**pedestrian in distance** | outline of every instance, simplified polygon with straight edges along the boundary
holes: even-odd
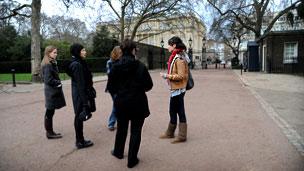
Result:
[[[107,74],[108,76],[111,71],[113,64],[117,63],[121,56],[122,56],[122,52],[119,46],[115,46],[112,51],[110,57],[106,64],[107,72]],[[109,118],[108,123],[108,128],[110,131],[114,131],[115,129],[115,124],[117,119],[116,116],[116,110],[114,104],[114,94],[110,93],[113,103],[112,111]],[[105,91],[108,92],[107,87]]]
[[[85,148],[92,146],[93,142],[89,140],[84,140],[83,129],[83,122],[86,121],[92,117],[92,112],[96,111],[96,107],[95,102],[96,92],[93,86],[93,80],[92,74],[85,60],[86,56],[86,49],[80,44],[76,43],[70,46],[70,50],[72,57],[71,61],[67,65],[67,70],[66,68],[68,74],[71,78],[72,94],[73,105],[75,116],[74,121],[74,125],[76,136],[76,146],[78,149]]]
[[[135,42],[127,39],[122,42],[121,47],[120,45],[123,54],[121,58],[118,62],[114,64],[110,73],[109,74],[107,88],[110,93],[114,95],[114,106],[116,110],[117,124],[117,130],[115,140],[114,148],[111,152],[112,155],[119,159],[123,159],[125,145],[128,129],[129,122],[131,123],[130,130],[131,133],[130,138],[128,156],[128,162],[127,167],[131,168],[135,166],[139,163],[139,159],[137,157],[141,141],[141,134],[143,125],[146,117],[148,117],[150,114],[146,92],[152,89],[153,83],[150,75],[147,69],[143,63],[136,59],[136,52],[137,50]]]
[[[59,77],[59,73],[56,60],[57,54],[57,48],[51,45],[45,48],[44,55],[41,65],[42,69],[42,77],[44,84],[45,104],[46,110],[44,118],[44,124],[46,132],[46,137],[49,139],[55,139],[62,138],[62,135],[59,133],[55,133],[53,130],[53,117],[55,113],[55,109],[59,109],[65,106],[66,106],[66,104],[63,92],[62,87],[61,81]]]
[[[186,53],[186,47],[180,38],[175,36],[168,40],[168,49],[171,54],[168,61],[168,69],[167,73],[160,73],[160,76],[165,79],[166,79],[169,86],[170,92],[170,100],[169,109],[170,121],[167,129],[164,134],[160,136],[161,139],[168,138],[175,138],[174,133],[177,126],[177,119],[179,119],[179,130],[178,135],[171,143],[175,144],[176,143],[185,142],[187,138],[187,123],[185,110],[184,103],[184,98],[186,91],[186,87],[188,79],[188,63],[191,61]]]

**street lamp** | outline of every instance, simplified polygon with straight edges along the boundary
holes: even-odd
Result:
[[[188,55],[189,53],[190,61],[190,68],[193,69],[194,68],[192,58],[192,50],[191,45],[192,47],[192,41],[191,36],[189,40],[188,39],[189,46]]]
[[[232,57],[233,61],[232,63],[233,67],[235,64],[236,66],[239,65],[239,60],[237,55],[238,51],[237,42],[238,41],[236,36],[234,35],[233,39],[232,37],[233,48],[232,46],[232,51],[234,55],[233,59]]]
[[[163,67],[163,63],[164,59],[163,61],[164,55],[163,57],[164,53],[164,42],[162,37],[160,44],[161,44],[161,52],[160,61],[160,65],[161,69],[165,68]]]
[[[189,49],[191,49],[192,43],[192,41],[191,36],[188,41],[189,43]]]
[[[206,37],[204,36],[202,40],[202,61],[201,66],[202,64],[202,70],[204,67],[204,63],[205,65],[205,69],[207,69],[207,64],[206,60],[207,62],[206,57]]]

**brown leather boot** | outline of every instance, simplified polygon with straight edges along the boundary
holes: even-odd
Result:
[[[46,137],[49,139],[55,139],[62,138],[62,135],[59,133],[55,133],[53,130],[53,124],[52,119],[50,119],[46,117],[45,118],[44,122],[46,133]]]
[[[169,123],[168,127],[165,133],[160,136],[159,138],[162,139],[170,138],[174,138],[174,133],[176,128],[176,124]]]
[[[173,144],[183,142],[185,142],[187,138],[187,123],[180,123],[179,126],[179,130],[178,135],[175,140],[174,139],[171,143]]]

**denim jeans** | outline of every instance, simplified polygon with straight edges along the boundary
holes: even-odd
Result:
[[[170,106],[169,110],[170,116],[170,123],[175,124],[177,124],[177,114],[179,118],[179,122],[186,123],[186,118],[184,104],[184,97],[185,93],[181,93],[181,94],[170,98]]]
[[[116,110],[114,106],[114,98],[112,93],[111,95],[113,103],[112,111],[109,118],[108,123],[108,127],[110,128],[114,127],[115,124],[117,119],[116,116]]]

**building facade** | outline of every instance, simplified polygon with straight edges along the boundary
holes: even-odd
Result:
[[[142,24],[138,29],[135,36],[134,40],[141,43],[159,47],[166,49],[168,45],[168,41],[171,37],[175,36],[179,36],[183,41],[187,48],[192,50],[192,57],[193,63],[200,66],[202,61],[207,60],[204,59],[203,46],[206,40],[206,28],[203,22],[194,16],[190,15],[190,16],[175,17],[167,18],[160,18],[152,20]],[[103,25],[107,25],[110,33],[114,35],[119,38],[119,33],[114,25],[108,25],[106,23],[102,23]],[[125,31],[125,37],[130,37],[132,33]],[[165,61],[168,57],[167,55]],[[132,23],[131,26],[132,29]]]
[[[278,19],[274,24],[269,35],[264,40],[260,41],[258,58],[260,71],[266,72],[267,70],[267,65],[269,65],[269,62],[266,56],[266,54],[270,51],[274,51],[269,48],[273,48],[276,47],[285,48],[282,46],[276,46],[278,45],[272,46],[269,42],[265,44],[265,40],[274,39],[274,34],[283,34],[286,36],[282,36],[280,41],[284,41],[283,39],[289,40],[287,34],[291,34],[291,36],[299,31],[304,30],[304,22],[297,14],[296,10],[291,11],[293,14],[293,20],[294,22],[292,26],[289,21],[287,19],[287,14],[284,15],[279,18]],[[254,35],[251,31],[250,33],[245,35],[242,39],[242,42],[240,48],[241,53],[240,54],[240,61],[243,61],[243,57],[248,55],[248,51],[247,47],[248,41],[255,41],[255,39]],[[271,13],[263,18],[262,28],[261,33],[263,35],[266,29],[272,20],[273,18],[277,16],[278,12],[274,12],[276,13]],[[275,54],[270,53],[267,55],[273,55]],[[300,35],[298,36],[303,36],[304,38],[304,35]],[[274,42],[275,45],[278,42]]]
[[[264,71],[270,73],[274,72],[279,73],[299,73],[304,75],[304,30],[296,30],[292,31],[282,31],[272,32],[267,36],[260,42],[260,61],[261,71]]]

